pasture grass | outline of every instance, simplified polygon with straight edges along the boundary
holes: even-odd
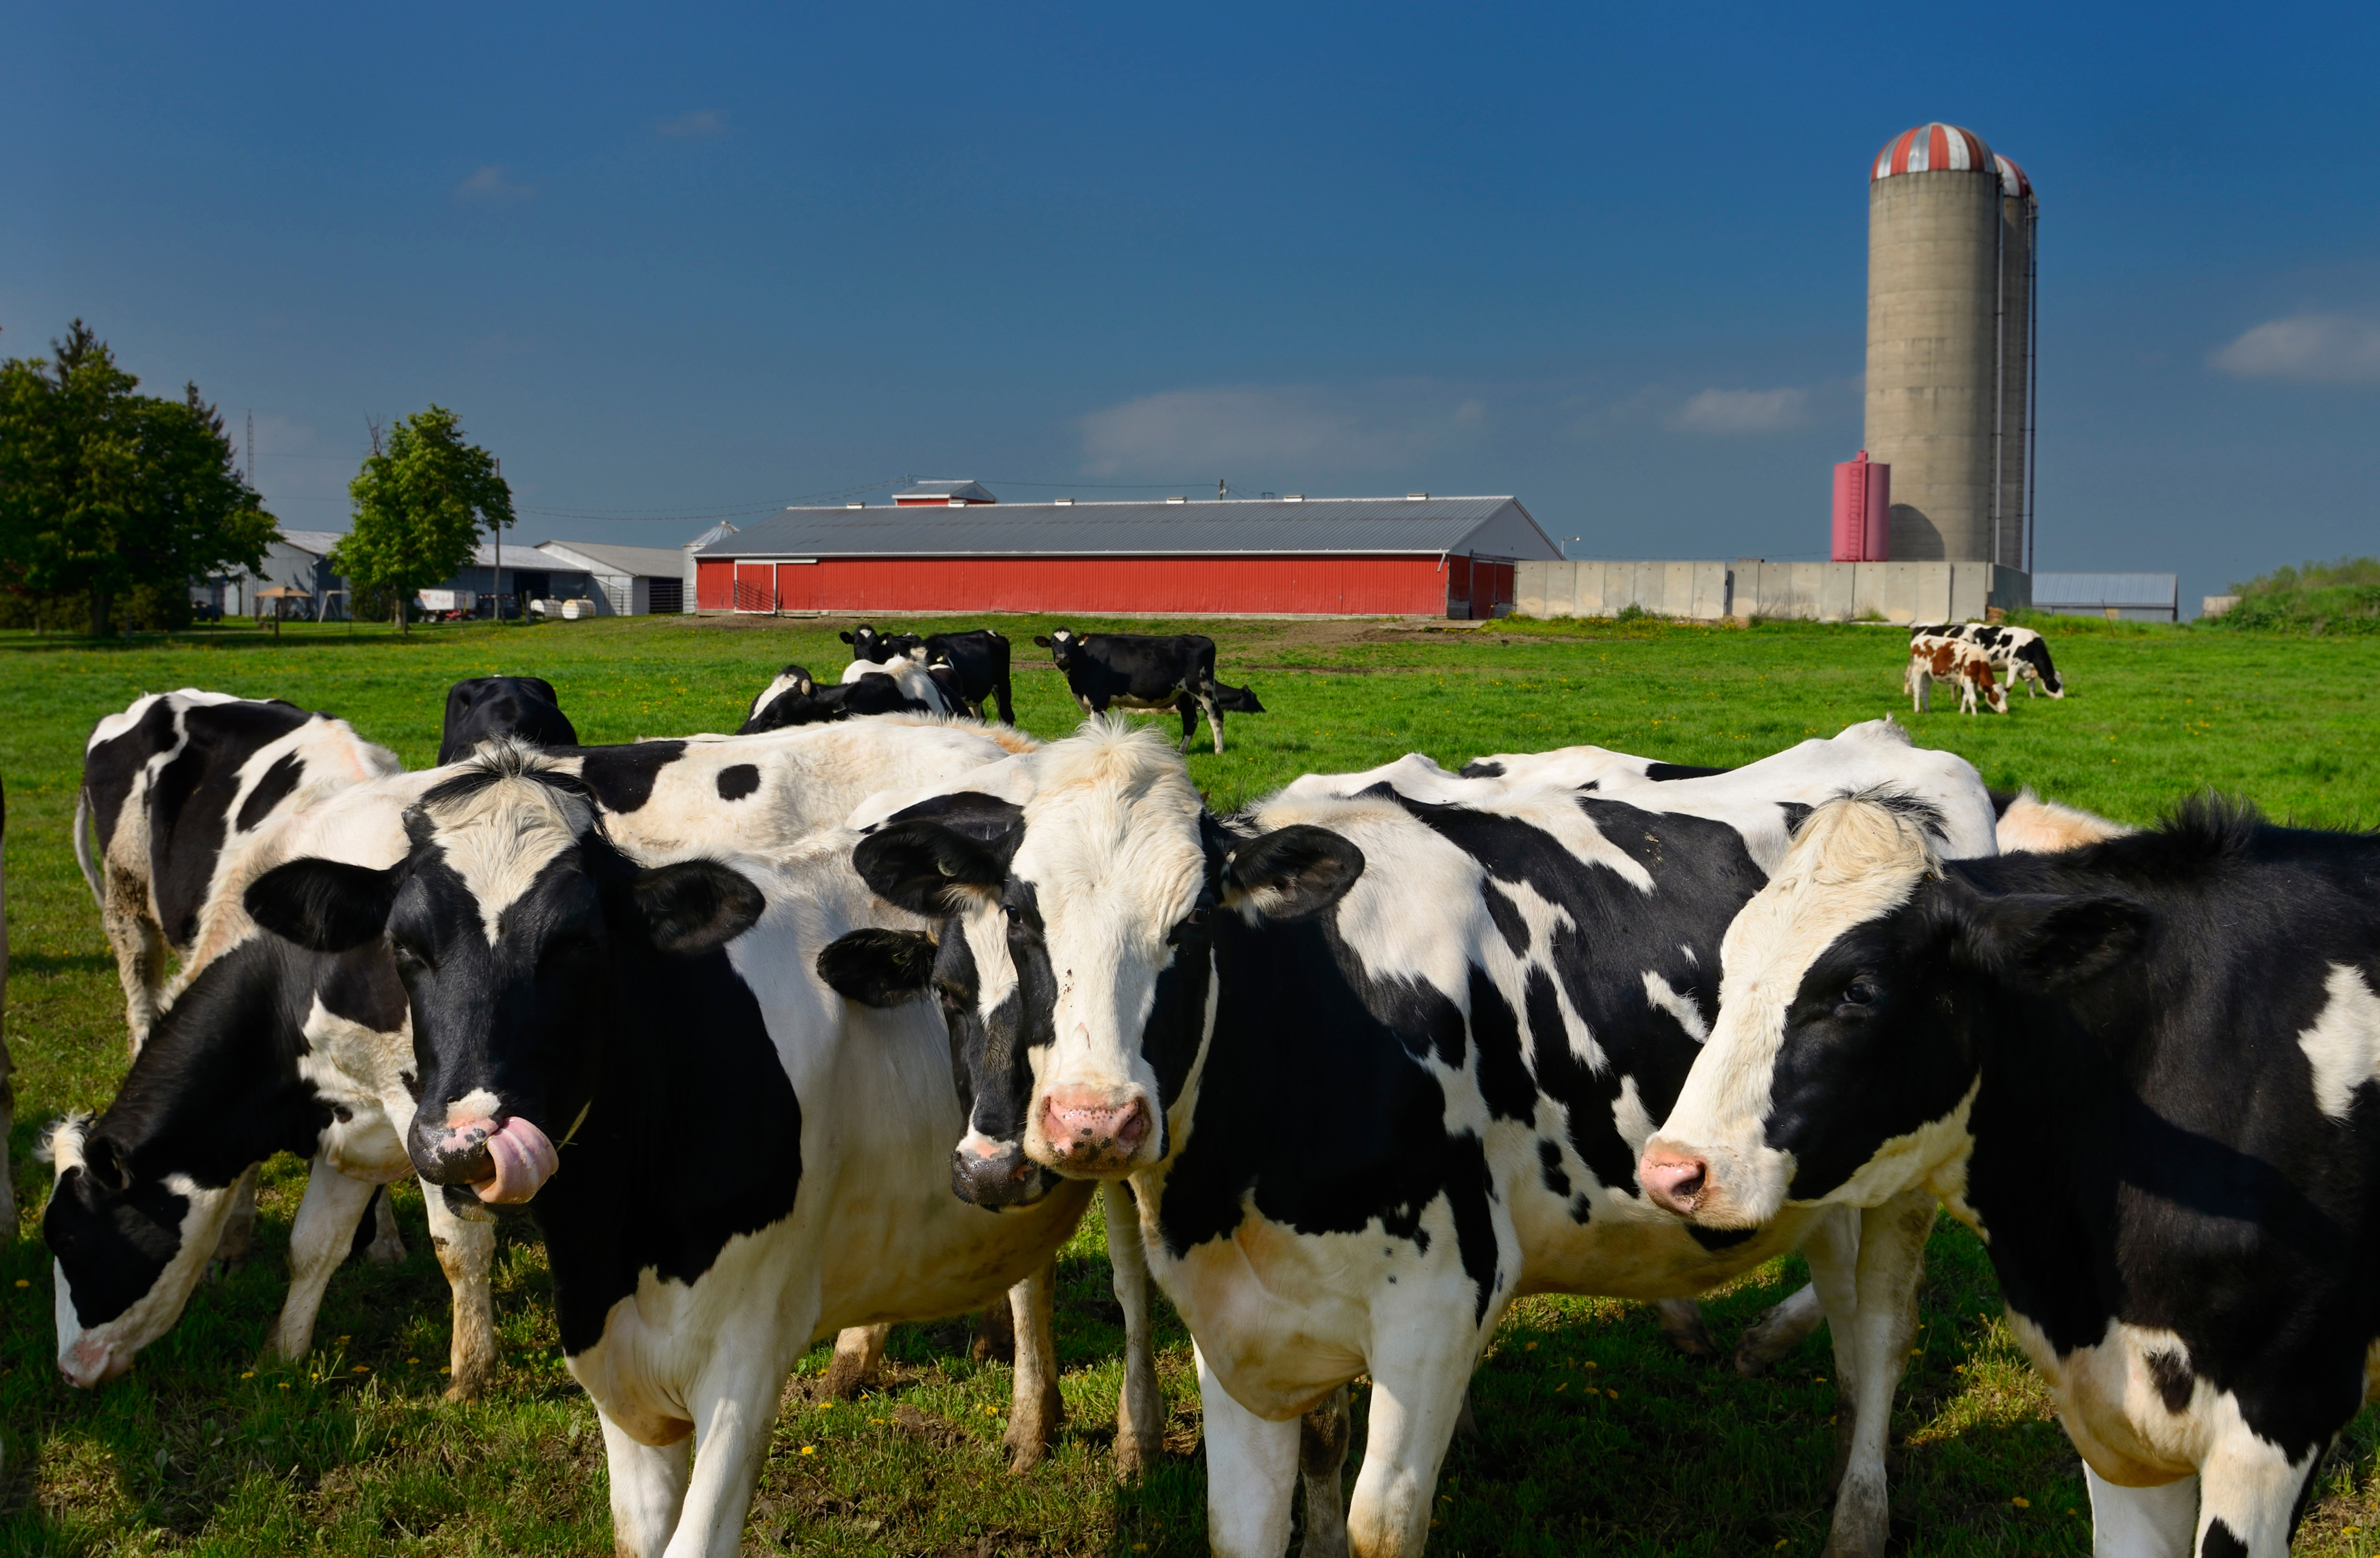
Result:
[[[125,1064],[113,961],[67,845],[82,741],[92,721],[143,692],[192,685],[330,710],[417,766],[431,760],[447,684],[493,671],[547,676],[589,742],[734,728],[752,694],[788,659],[833,676],[847,658],[832,621],[643,619],[528,627],[287,627],[279,639],[239,627],[102,644],[0,633],[0,774],[8,789],[9,1023],[19,1101],[11,1160],[23,1215],[0,1258],[0,1552],[609,1552],[603,1457],[592,1411],[561,1363],[534,1230],[507,1222],[496,1267],[501,1377],[483,1403],[444,1402],[445,1298],[413,1187],[397,1192],[410,1254],[403,1266],[343,1268],[322,1308],[317,1356],[294,1368],[254,1367],[281,1296],[302,1164],[268,1166],[257,1258],[196,1296],[179,1325],[112,1387],[75,1394],[54,1373],[50,1281],[37,1221],[48,1177],[30,1151],[43,1121],[107,1102]],[[2136,822],[2206,785],[2256,799],[2277,817],[2334,827],[2380,823],[2374,643],[2083,622],[2051,625],[2070,698],[2015,700],[2009,718],[1911,715],[1898,690],[1902,639],[1888,627],[1583,623],[1114,623],[1073,620],[1077,630],[1206,631],[1220,641],[1223,680],[1256,685],[1269,712],[1229,720],[1227,754],[1194,748],[1190,769],[1216,808],[1236,808],[1301,773],[1363,769],[1418,749],[1454,767],[1474,755],[1590,742],[1684,762],[1732,764],[1896,709],[1923,742],[1965,754],[1985,775]],[[1474,1382],[1480,1435],[1454,1445],[1441,1479],[1437,1552],[1815,1553],[1827,1531],[1831,1356],[1819,1336],[1762,1381],[1672,1353],[1644,1307],[1597,1298],[1532,1297],[1516,1304]],[[970,1357],[965,1321],[900,1329],[881,1387],[856,1405],[810,1400],[826,1352],[814,1349],[787,1394],[747,1535],[747,1551],[846,1554],[1191,1553],[1204,1552],[1204,1479],[1187,1336],[1160,1301],[1170,1455],[1137,1486],[1117,1487],[1107,1469],[1123,1333],[1095,1216],[1062,1257],[1057,1329],[1068,1418],[1061,1445],[1037,1472],[1012,1479],[1000,1451],[1009,1369]],[[1946,1223],[1930,1246],[1920,1344],[1894,1419],[1894,1547],[1912,1554],[2085,1553],[2089,1526],[2079,1467],[2005,1327],[1979,1243]],[[2327,1467],[2300,1552],[2365,1552],[2380,1525],[2374,1419],[2367,1414]],[[1076,720],[1062,681],[1028,639],[1051,620],[1002,619],[1015,645],[1019,724],[1055,737]],[[1791,1259],[1758,1272],[1707,1306],[1723,1342],[1802,1279]]]

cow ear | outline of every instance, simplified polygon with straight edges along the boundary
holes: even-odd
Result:
[[[2152,923],[2149,910],[2137,901],[2121,896],[2018,894],[1979,898],[1965,907],[1961,916],[1960,947],[1967,962],[1993,974],[2044,990],[2086,983],[2122,963],[2146,941]]]
[[[1047,635],[1036,635],[1031,641],[1038,647],[1048,648],[1051,647],[1051,640]]]
[[[1223,877],[1225,905],[1233,908],[1251,907],[1271,920],[1294,920],[1318,914],[1337,902],[1362,875],[1366,861],[1359,847],[1342,836],[1318,827],[1299,824],[1279,829],[1234,846],[1227,858]]]
[[[838,637],[844,643],[850,644],[855,642],[853,635],[849,630],[840,631]]]
[[[820,954],[815,967],[825,983],[850,1001],[871,1007],[883,1008],[900,1005],[923,994],[930,982],[937,949],[931,938],[920,932],[874,928],[853,931],[829,943]]]
[[[698,859],[644,870],[637,875],[630,889],[654,949],[672,956],[696,956],[716,949],[752,927],[767,907],[761,891],[746,877],[719,862]]]
[[[1012,847],[988,846],[945,826],[923,820],[895,823],[865,839],[855,850],[854,866],[877,895],[913,913],[938,919],[962,911],[971,895],[995,893],[1004,883]]]
[[[244,908],[258,924],[297,944],[325,953],[346,952],[371,941],[383,932],[395,896],[400,866],[379,870],[310,857],[290,861],[263,873],[245,891]]]

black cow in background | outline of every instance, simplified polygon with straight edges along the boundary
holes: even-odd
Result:
[[[749,716],[735,734],[750,735],[874,714],[945,712],[950,694],[939,691],[940,702],[924,695],[934,688],[936,680],[914,662],[893,661],[888,672],[865,672],[842,683],[819,685],[805,667],[792,663],[755,699]]]
[[[1050,651],[1075,700],[1087,715],[1115,708],[1142,712],[1173,710],[1181,715],[1183,729],[1178,749],[1186,753],[1200,711],[1207,715],[1216,754],[1223,752],[1221,712],[1264,713],[1253,689],[1223,686],[1215,677],[1216,646],[1211,639],[1199,635],[1151,636],[1111,634],[1077,635],[1062,626],[1033,642]]]
[[[539,677],[496,676],[470,678],[455,683],[449,688],[437,764],[442,767],[467,757],[483,739],[510,735],[551,749],[579,746],[579,738],[573,724],[559,709],[557,693],[551,683]]]
[[[904,657],[917,662],[932,673],[947,697],[961,702],[971,716],[984,719],[987,701],[996,706],[1000,723],[1014,724],[1011,683],[1011,644],[1004,635],[990,628],[920,637],[913,633],[882,634],[865,623],[838,636],[853,648],[854,660],[880,665]]]

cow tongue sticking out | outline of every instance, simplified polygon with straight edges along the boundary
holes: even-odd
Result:
[[[442,1157],[464,1159],[476,1150],[485,1152],[490,1175],[469,1182],[481,1201],[492,1204],[516,1204],[528,1201],[558,1168],[558,1153],[548,1137],[528,1119],[514,1114],[499,1124],[485,1118],[449,1126],[439,1148]]]

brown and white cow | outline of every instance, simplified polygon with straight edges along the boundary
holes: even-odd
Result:
[[[1936,680],[1956,684],[1960,692],[1961,712],[1971,715],[1978,712],[1978,700],[1997,713],[2008,713],[2007,695],[1996,677],[1987,653],[1976,645],[1949,638],[1923,636],[1912,639],[1904,682],[1915,712],[1930,711],[1930,689]]]

